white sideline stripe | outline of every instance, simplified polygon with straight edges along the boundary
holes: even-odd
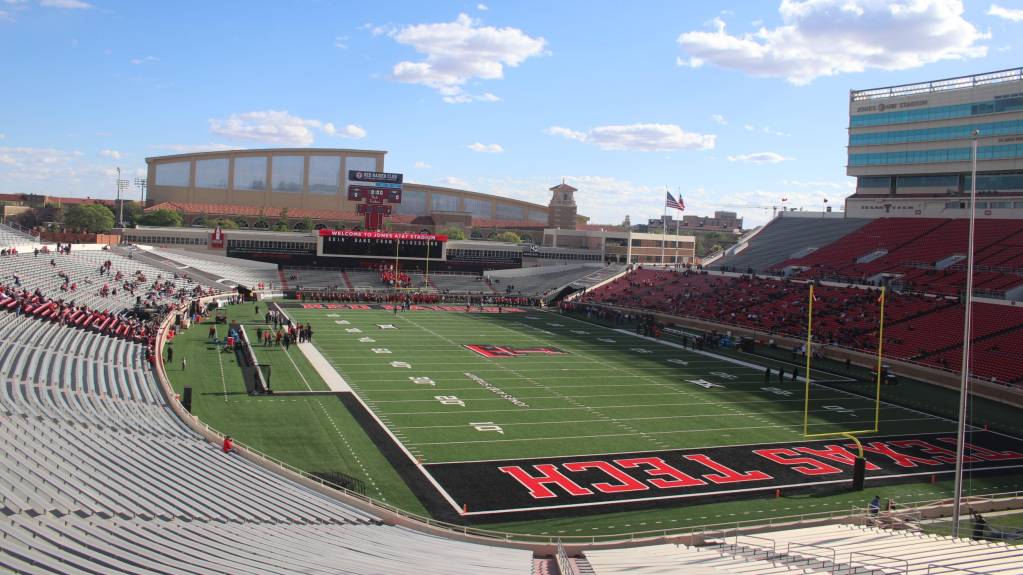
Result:
[[[366,403],[347,383],[331,364],[327,361],[313,344],[308,343],[308,348],[302,348],[300,343],[300,349],[320,375],[322,379],[330,385],[331,380],[343,382],[344,386],[385,432],[393,443],[409,458],[443,498],[457,511],[461,511],[455,501],[441,486],[403,442],[398,439],[395,434]],[[307,350],[312,350],[319,359],[319,363],[315,362]]]
[[[757,429],[777,429],[794,433],[805,439],[800,430],[793,429],[793,425],[785,424],[769,424],[771,425],[691,429],[657,431],[635,432],[624,434],[608,434],[569,436],[550,436],[523,438],[438,442],[421,442],[409,443],[416,446],[436,445],[475,444],[528,442],[543,441],[561,441],[571,439],[585,439],[603,437],[619,437],[625,435],[662,435],[700,433]],[[934,421],[933,417],[911,418],[881,420],[884,423],[918,421]],[[833,425],[825,423],[820,425]]]
[[[314,369],[321,377],[331,391],[340,392],[353,392],[352,388],[315,346],[309,342],[297,343],[297,346],[309,362]],[[297,364],[295,367],[298,370]],[[307,381],[306,385],[309,386]]]

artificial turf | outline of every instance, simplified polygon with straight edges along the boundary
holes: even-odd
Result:
[[[394,312],[377,309],[288,309],[292,320],[314,325],[314,343],[398,440],[423,463],[628,452],[800,440],[803,436],[803,382],[771,378],[765,384],[763,367],[738,365],[724,359],[647,340],[615,329],[540,310],[496,314],[441,311]],[[205,341],[207,325],[193,327],[175,339],[175,363],[167,371],[177,389],[186,381],[197,391],[193,409],[204,421],[250,445],[308,471],[338,470],[367,481],[367,494],[420,514],[426,510],[339,401],[330,397],[247,397],[234,355],[215,352]],[[859,492],[833,492],[587,515],[486,523],[487,527],[521,533],[567,536],[615,534],[849,509],[865,505],[869,495]],[[809,424],[810,432],[849,430],[874,424],[870,385],[842,375],[819,374],[831,387],[812,388]],[[288,350],[255,346],[258,361],[271,364],[274,389],[323,389],[323,382],[295,346]],[[884,403],[880,411],[881,435],[954,430],[951,421],[922,411]],[[881,495],[902,501],[940,498],[949,495],[951,483],[941,481],[884,486]],[[971,494],[1018,489],[1014,475],[974,477],[966,488]],[[486,357],[465,347],[475,344],[530,350],[514,357]],[[250,303],[231,308],[229,317],[244,322],[250,334],[261,321]],[[766,362],[725,351],[721,355],[761,364]],[[180,373],[181,353],[189,357],[188,372]]]

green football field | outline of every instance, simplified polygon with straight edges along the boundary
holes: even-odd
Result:
[[[766,383],[763,367],[600,326],[551,312],[484,313],[288,308],[293,321],[314,325],[316,346],[409,451],[425,463],[597,454],[795,441],[804,439],[804,381],[779,381],[775,372]],[[809,434],[873,429],[875,419],[875,399],[813,384],[809,397]],[[955,425],[936,416],[881,402],[879,434],[946,432]],[[466,346],[490,346],[523,351],[513,356],[486,357]],[[840,375],[818,372],[811,378],[824,384],[846,380]]]
[[[776,371],[765,385],[762,362],[793,368],[783,357],[762,357],[714,348],[717,355],[698,353],[551,312],[489,314],[428,311],[394,313],[385,310],[297,309],[292,302],[281,302],[293,320],[313,323],[316,345],[406,449],[419,456],[425,470],[435,474],[438,466],[479,466],[481,460],[531,459],[588,454],[613,454],[746,444],[790,445],[803,440],[803,381],[778,383]],[[365,482],[365,494],[419,515],[436,509],[409,480],[422,472],[397,469],[394,457],[383,455],[381,438],[342,401],[323,395],[248,396],[234,354],[222,353],[206,339],[212,319],[175,337],[176,354],[167,371],[178,393],[186,385],[194,387],[193,411],[206,423],[247,445],[309,472],[340,472]],[[864,492],[841,490],[783,492],[782,497],[730,500],[713,499],[656,508],[607,508],[606,513],[484,517],[487,528],[542,536],[601,535],[812,513],[844,512],[867,501]],[[869,427],[873,421],[874,400],[816,385],[811,389],[811,433]],[[271,365],[275,390],[327,390],[327,385],[299,348],[255,347],[259,362]],[[882,398],[896,398],[903,405],[932,413],[955,414],[955,394],[921,383],[908,381],[882,390]],[[953,424],[939,417],[882,404],[881,435],[953,430]],[[884,486],[880,494],[904,502],[948,497],[952,486],[947,474]],[[871,395],[874,387],[861,379],[870,375],[854,368],[849,380],[842,365],[831,364],[832,373],[814,372],[813,378],[858,394]],[[966,487],[971,494],[1018,490],[1015,471],[971,478]],[[979,409],[1016,436],[1017,412],[986,401]],[[250,334],[264,324],[251,303],[228,308],[229,318],[244,323]],[[488,345],[528,351],[509,357],[486,358],[465,345]],[[558,348],[562,354],[542,353],[538,348]],[[180,358],[188,357],[189,370],[181,371]],[[484,481],[476,491],[491,492]]]

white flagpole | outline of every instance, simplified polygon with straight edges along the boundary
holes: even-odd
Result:
[[[678,250],[679,252],[679,233],[680,219],[676,219],[676,226],[675,249],[675,264],[677,268],[679,265]]]
[[[667,224],[666,220],[667,214],[667,202],[665,197],[664,213],[662,219],[662,236],[661,263],[662,266],[666,266],[665,258],[666,228]],[[667,186],[666,188],[666,194],[667,192]]]

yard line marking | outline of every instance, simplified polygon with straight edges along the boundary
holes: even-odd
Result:
[[[505,365],[499,361],[489,358],[483,360],[499,368],[519,376],[541,388],[549,392],[562,397],[562,399],[570,404],[579,406],[600,417],[612,424],[632,434],[636,434],[651,442],[656,446],[664,448],[669,447],[627,425],[616,421],[593,408],[582,404],[570,396],[561,394],[556,390]],[[407,322],[420,329],[455,346],[462,347],[449,338],[419,324],[403,314],[402,320]]]

